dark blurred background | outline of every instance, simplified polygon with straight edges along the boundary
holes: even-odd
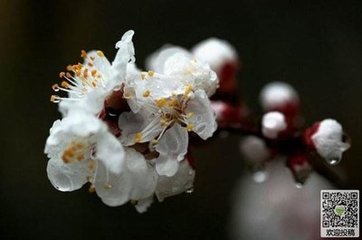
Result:
[[[306,124],[329,117],[338,119],[352,138],[353,145],[339,165],[333,168],[337,173],[346,176],[346,187],[361,190],[362,143],[362,1],[317,0],[303,1],[259,1],[255,0],[207,2],[191,0],[169,1],[165,0],[139,1],[28,1],[0,0],[0,105],[1,109],[0,190],[0,239],[217,239],[228,239],[228,225],[231,214],[232,194],[237,182],[243,173],[243,165],[238,149],[238,136],[232,136],[225,140],[217,140],[202,148],[194,150],[197,161],[197,174],[194,193],[177,196],[155,204],[144,214],[138,214],[130,204],[115,208],[106,207],[95,195],[89,194],[86,188],[72,193],[60,193],[52,187],[46,175],[47,158],[43,153],[44,143],[52,122],[59,117],[57,106],[49,102],[52,84],[58,81],[58,74],[67,64],[79,61],[80,50],[102,49],[111,60],[115,54],[115,44],[126,30],[134,29],[136,33],[134,39],[137,63],[141,68],[146,56],[166,43],[172,43],[189,48],[199,41],[212,36],[226,39],[237,48],[244,65],[239,75],[240,88],[249,106],[258,113],[258,92],[265,83],[276,80],[290,82],[298,91],[302,99]]]

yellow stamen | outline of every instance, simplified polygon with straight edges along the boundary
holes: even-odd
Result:
[[[143,97],[149,97],[151,94],[152,93],[148,90],[147,90],[143,93]]]
[[[161,98],[156,100],[155,101],[156,105],[159,107],[165,107],[166,106],[168,101],[167,100],[166,98]]]
[[[85,50],[81,50],[81,55],[80,56],[85,59],[87,56],[87,54]]]
[[[189,85],[186,85],[184,95],[188,96],[193,90],[193,88],[191,84],[187,84]]]
[[[193,131],[194,127],[194,125],[192,124],[188,124],[186,127],[187,131],[190,131],[188,132]]]
[[[68,82],[64,81],[62,81],[61,84],[61,86],[65,88],[69,88],[70,86]]]
[[[65,76],[65,72],[60,72],[59,74],[59,78],[63,78]]]
[[[100,57],[104,57],[104,53],[102,51],[98,50],[97,53],[98,56]]]
[[[51,102],[55,103],[59,103],[60,99],[59,100],[59,96],[55,95],[51,95],[50,100]]]
[[[137,143],[141,142],[143,137],[143,134],[140,132],[139,132],[135,134],[135,137],[134,142]]]
[[[91,73],[92,77],[96,77],[95,76],[97,72],[97,70],[92,70]]]
[[[155,72],[151,70],[149,70],[148,73],[149,76],[152,77],[154,76]]]

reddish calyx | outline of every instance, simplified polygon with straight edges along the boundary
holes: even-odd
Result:
[[[218,73],[219,81],[219,86],[218,91],[220,92],[224,92],[228,93],[236,91],[237,84],[236,81],[236,73],[239,67],[239,62],[235,61],[231,62],[226,62],[220,69]]]
[[[104,107],[102,111],[99,115],[98,117],[105,122],[108,126],[111,132],[117,137],[121,136],[121,130],[118,125],[118,119],[120,114],[124,112],[128,112],[130,109],[127,103],[126,99],[123,98],[123,93],[122,89],[117,91],[113,91],[113,93],[105,100]]]
[[[305,130],[303,134],[303,139],[307,147],[312,150],[315,150],[315,146],[313,141],[312,138],[314,134],[318,131],[320,124],[320,122],[317,122],[310,127]]]

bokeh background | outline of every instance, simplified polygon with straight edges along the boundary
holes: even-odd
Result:
[[[197,162],[197,174],[194,193],[181,195],[153,205],[146,214],[138,214],[131,205],[115,208],[106,207],[95,195],[89,194],[86,188],[72,193],[62,193],[55,190],[47,179],[46,170],[47,159],[43,152],[44,143],[52,122],[59,117],[56,105],[49,102],[52,84],[58,81],[58,74],[68,64],[80,61],[79,54],[81,49],[102,49],[111,60],[115,54],[114,45],[126,30],[134,29],[136,33],[134,39],[137,64],[142,67],[146,56],[166,43],[177,44],[188,48],[206,38],[213,36],[229,40],[238,51],[243,63],[239,76],[240,89],[251,109],[258,113],[258,92],[265,83],[276,80],[289,82],[298,90],[303,102],[303,111],[307,125],[330,116],[339,120],[352,138],[353,145],[341,163],[332,169],[344,178],[347,188],[361,189],[362,143],[362,2],[350,0],[268,1],[247,0],[218,2],[186,0],[170,1],[164,0],[142,1],[32,1],[0,0],[0,131],[0,239],[219,239],[229,239],[230,221],[237,198],[232,197],[236,188],[247,197],[249,190],[238,187],[240,178],[245,175],[242,161],[238,148],[239,136],[231,136],[226,139],[218,139],[194,151]]]

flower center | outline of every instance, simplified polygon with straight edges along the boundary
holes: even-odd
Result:
[[[88,144],[85,143],[80,141],[73,140],[67,145],[61,157],[64,163],[72,163],[81,161],[85,159],[87,153],[89,148]]]

